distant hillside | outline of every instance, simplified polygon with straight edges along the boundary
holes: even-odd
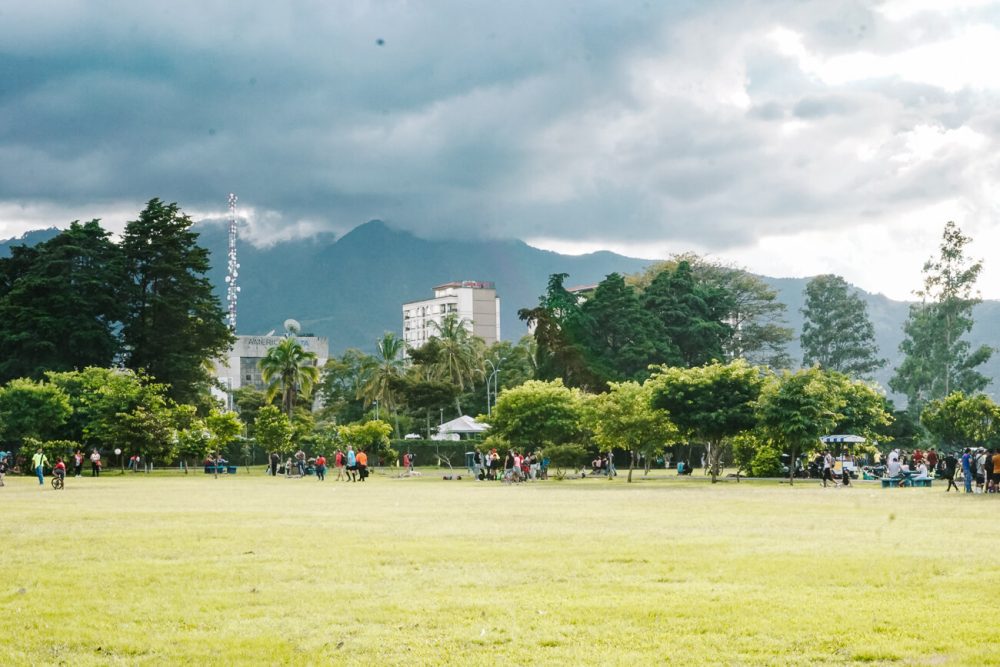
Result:
[[[605,252],[572,257],[534,248],[520,241],[472,240],[425,240],[372,220],[338,239],[329,234],[258,248],[244,241],[239,245],[241,291],[238,314],[239,332],[253,335],[279,329],[286,318],[298,318],[306,331],[328,337],[333,354],[354,346],[371,352],[375,339],[385,331],[401,332],[401,303],[431,297],[433,285],[455,280],[494,281],[501,299],[501,330],[504,339],[518,340],[527,330],[516,314],[520,308],[534,306],[545,288],[550,273],[569,273],[568,285],[593,284],[612,272],[633,273],[642,270],[650,262]],[[881,355],[890,361],[877,378],[885,388],[900,357],[898,348],[910,304],[857,290],[868,305]],[[799,335],[803,320],[801,312],[807,278],[763,278],[778,292],[779,300],[787,305],[787,323]],[[212,252],[213,266],[210,277],[223,299],[227,237],[225,227],[217,224],[198,225],[202,244]],[[1000,301],[985,301],[975,309],[975,325],[969,339],[973,345],[1000,345]],[[0,242],[0,257],[9,255],[11,245],[32,244],[52,238],[59,230],[49,229],[29,232],[20,238]],[[1000,353],[982,369],[994,382],[990,389],[994,396],[1000,395]],[[802,359],[797,339],[788,350],[796,362]]]

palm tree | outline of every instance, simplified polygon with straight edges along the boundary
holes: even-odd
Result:
[[[292,336],[288,336],[276,346],[268,350],[266,355],[259,362],[263,380],[268,384],[267,396],[269,401],[280,393],[282,397],[282,407],[291,420],[298,393],[307,399],[311,394],[314,385],[318,382],[320,374],[317,364],[317,356],[314,352],[308,351]]]
[[[438,331],[433,337],[437,339],[439,352],[436,366],[440,378],[453,382],[462,392],[474,385],[475,378],[484,374],[481,359],[485,352],[485,345],[482,339],[472,335],[466,327],[468,320],[460,319],[454,314],[447,314],[440,324],[432,321],[432,326]],[[456,397],[456,406],[459,416],[461,415],[461,405],[458,397]]]
[[[402,355],[404,344],[403,340],[391,332],[385,332],[382,337],[376,342],[377,353],[370,366],[366,369],[365,378],[359,390],[359,398],[363,398],[367,406],[376,402],[392,413],[395,420],[396,437],[399,437],[398,404],[396,393],[394,387],[404,374],[404,369]]]

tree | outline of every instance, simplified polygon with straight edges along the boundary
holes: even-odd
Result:
[[[491,433],[517,446],[534,450],[550,445],[559,445],[580,441],[583,436],[583,400],[579,390],[567,388],[559,379],[551,381],[529,381],[518,387],[506,390],[499,396],[491,418]]]
[[[653,406],[666,411],[669,418],[687,437],[706,444],[710,475],[714,483],[718,479],[723,443],[729,438],[754,427],[756,420],[754,408],[763,382],[760,371],[742,359],[726,364],[717,363],[695,368],[661,367],[650,380]]]
[[[890,388],[907,396],[908,408],[917,416],[928,401],[944,397],[955,391],[975,393],[986,387],[990,380],[976,370],[992,356],[993,348],[984,345],[975,350],[961,337],[971,330],[973,322],[972,312],[974,305],[980,301],[975,290],[975,284],[982,269],[982,261],[970,261],[966,256],[966,246],[972,241],[952,222],[948,222],[945,227],[938,257],[929,259],[923,267],[925,287],[916,293],[922,301],[910,307],[909,317],[904,327],[905,338],[900,346],[904,359],[890,382]]]
[[[937,399],[929,402],[920,415],[921,423],[933,437],[937,439],[942,447],[956,448],[965,447],[980,447],[995,442],[1000,434],[1000,408],[988,396],[981,394],[968,397],[961,392],[954,392],[942,399]]]
[[[288,416],[273,405],[266,405],[259,410],[254,425],[255,439],[266,451],[287,454],[292,451],[292,427]]]
[[[386,459],[395,458],[389,447],[390,443],[389,436],[393,429],[387,422],[380,420],[372,420],[367,422],[338,426],[338,434],[342,442],[354,445],[358,451],[366,451],[373,459],[373,463],[377,463],[379,455],[383,455]]]
[[[365,408],[362,389],[365,383],[367,373],[376,363],[374,358],[352,347],[339,356],[330,358],[323,368],[317,390],[323,409],[323,414],[334,417],[339,423],[348,423],[359,420],[363,417]]]
[[[721,292],[728,305],[728,311],[722,321],[730,327],[731,334],[724,344],[725,360],[745,359],[752,364],[769,366],[773,368],[786,368],[791,363],[785,347],[793,339],[793,332],[784,322],[785,305],[777,300],[777,293],[759,277],[740,268],[710,261],[693,253],[676,255],[669,260],[651,265],[641,274],[630,278],[631,282],[642,288],[649,286],[655,277],[665,270],[673,270],[682,260],[689,263],[696,282],[701,285]]]
[[[794,483],[794,464],[799,453],[817,445],[821,436],[830,434],[843,416],[842,410],[846,403],[840,374],[828,373],[816,366],[793,373],[786,371],[780,376],[770,378],[761,392],[758,404],[758,416],[761,429],[766,436],[783,446],[790,455],[789,483]]]
[[[399,404],[396,388],[404,373],[403,356],[405,345],[403,340],[391,332],[385,332],[376,344],[377,355],[369,360],[369,364],[364,370],[364,379],[359,389],[359,396],[363,398],[366,406],[376,402],[393,415],[397,439],[402,436],[399,432],[398,408]]]
[[[236,413],[213,410],[204,418],[204,424],[210,435],[209,444],[211,451],[221,453],[240,438],[243,430],[243,425]]]
[[[608,449],[619,447],[630,452],[628,482],[632,483],[632,474],[640,454],[650,458],[662,452],[666,445],[678,436],[677,428],[662,410],[654,409],[651,404],[652,393],[650,388],[634,382],[611,383],[609,393],[594,397],[591,411],[594,439],[601,446]]]
[[[725,344],[733,336],[733,330],[725,321],[731,309],[727,293],[721,287],[709,285],[697,280],[688,260],[680,260],[674,268],[668,268],[660,272],[643,292],[643,306],[655,316],[666,339],[670,341],[675,357],[666,361],[672,361],[673,365],[698,366],[725,359]]]
[[[196,244],[198,234],[192,230],[192,219],[181,213],[177,203],[165,204],[158,199],[151,199],[137,220],[127,223],[121,243],[124,258],[125,276],[122,298],[125,310],[121,331],[125,364],[132,369],[143,369],[158,381],[167,384],[170,397],[179,403],[195,403],[200,394],[206,393],[210,380],[206,362],[223,354],[234,339],[224,322],[224,313],[206,275],[209,268],[209,252]]]
[[[269,403],[265,392],[259,390],[252,386],[247,385],[236,389],[233,393],[233,401],[241,422],[248,428],[248,437],[253,437],[253,426],[260,408]]]
[[[482,365],[481,361],[484,348],[483,340],[472,335],[466,327],[468,321],[459,319],[456,314],[450,313],[443,317],[441,323],[431,322],[436,332],[431,336],[436,340],[436,361],[434,367],[434,373],[437,378],[449,380],[461,391],[475,385],[475,379],[482,376]],[[462,407],[457,395],[455,405],[458,417],[462,415]]]
[[[0,389],[0,428],[5,442],[14,443],[29,438],[40,440],[47,440],[56,437],[72,413],[72,407],[66,394],[58,387],[51,384],[38,382],[23,378],[13,380]]]
[[[0,259],[0,363],[0,381],[21,377],[41,378],[46,370],[62,371],[94,365],[110,366],[118,348],[115,328],[124,313],[117,290],[121,284],[121,252],[96,219],[82,224],[77,220],[55,237],[32,248],[24,246],[12,248],[12,257]]]
[[[818,365],[825,369],[838,371],[851,376],[869,378],[877,370],[886,364],[886,360],[878,357],[878,349],[874,339],[874,328],[868,316],[867,306],[842,277],[833,275],[821,275],[810,280],[805,289],[806,301],[802,312],[805,317],[801,338],[804,366]]]
[[[316,365],[317,356],[315,352],[307,351],[294,336],[287,336],[277,345],[268,349],[266,355],[259,361],[263,382],[268,383],[267,398],[271,400],[278,395],[282,395],[282,408],[291,420],[297,398],[301,394],[303,398],[310,398],[313,387],[319,380],[319,370]]]

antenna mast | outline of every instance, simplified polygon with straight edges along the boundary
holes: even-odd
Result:
[[[236,246],[237,232],[236,205],[238,198],[234,193],[230,193],[228,197],[230,212],[228,247],[228,265],[226,278],[228,310],[227,322],[231,332],[236,333],[237,298],[241,288],[237,284],[240,265],[237,260],[237,250]]]

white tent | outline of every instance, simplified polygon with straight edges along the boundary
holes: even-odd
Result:
[[[434,440],[461,440],[463,436],[467,437],[483,433],[490,428],[488,424],[479,423],[470,416],[464,415],[440,425],[437,430],[437,433],[430,437]]]

